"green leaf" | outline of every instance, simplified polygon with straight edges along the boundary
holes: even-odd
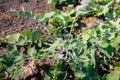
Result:
[[[76,78],[82,78],[86,76],[86,74],[84,73],[82,73],[84,72],[78,69],[76,69],[74,73]]]
[[[8,43],[14,44],[19,40],[20,34],[21,33],[16,33],[14,34],[13,34],[6,36],[6,39]]]
[[[31,34],[32,34],[32,30],[28,30],[26,31],[22,34],[28,38],[30,38]]]
[[[102,12],[99,12],[98,14],[99,16],[103,14],[106,15],[107,14],[109,10],[109,6],[113,4],[114,1],[113,0],[111,1],[107,4],[104,6],[101,7],[103,8]]]
[[[18,15],[30,18],[33,18],[34,16],[33,12],[32,11],[28,12],[20,11],[19,10]]]
[[[87,71],[88,75],[90,79],[90,80],[94,80],[98,79],[97,70],[93,68],[94,67],[90,65],[86,68],[88,68]],[[91,74],[91,72],[92,72],[92,73]]]
[[[54,12],[44,13],[40,15],[35,17],[36,20],[42,22],[49,18],[51,18],[54,14],[55,16],[55,12],[53,11]]]
[[[102,40],[104,41],[100,41],[99,45],[103,48],[106,48],[109,44],[110,43],[106,40]]]
[[[35,47],[30,47],[32,48],[28,48],[27,52],[30,56],[34,56],[34,55],[37,51],[36,52]]]
[[[23,72],[22,65],[21,63],[18,67],[17,65],[17,69],[14,70],[13,79],[18,80],[19,80],[20,74]]]
[[[91,36],[87,33],[87,29],[86,31],[82,32],[82,39],[85,41],[87,41],[90,37]]]
[[[55,78],[57,80],[65,80],[66,76],[67,76],[66,72],[58,71],[57,73],[56,71]]]
[[[97,37],[95,36],[97,35],[95,30],[89,29],[91,30],[87,30],[87,33],[91,36]]]
[[[62,59],[58,59],[55,65],[56,70],[61,70],[62,64]]]
[[[111,19],[109,20],[115,20],[116,18],[116,14],[115,10],[110,8],[109,13],[109,17],[107,17]]]
[[[57,40],[48,48],[44,50],[47,51],[54,51],[56,47],[60,46],[64,46],[64,42],[61,38],[57,38]]]
[[[102,80],[119,80],[119,75],[118,71],[113,71],[108,74],[103,76]]]
[[[16,45],[8,44],[7,47],[8,50],[11,51],[17,50],[17,49]]]
[[[115,10],[118,15],[120,15],[120,6]]]
[[[22,46],[25,45],[26,41],[27,43],[27,37],[22,35],[18,38],[20,39],[16,42],[16,45]]]
[[[49,77],[51,76],[46,75],[44,79],[45,80],[53,80]]]
[[[112,58],[114,54],[113,47],[110,45],[109,45],[105,48],[100,48],[101,52],[103,52],[108,58]]]
[[[116,37],[110,41],[110,45],[115,48],[117,49],[115,50],[119,50],[120,46],[119,48],[120,40],[120,36],[118,36]]]
[[[42,43],[40,39],[38,42],[38,46],[41,47],[42,47]]]
[[[37,29],[38,30],[33,31],[33,32],[31,36],[32,36],[32,41],[34,42],[39,39],[39,38],[42,33],[41,31]]]

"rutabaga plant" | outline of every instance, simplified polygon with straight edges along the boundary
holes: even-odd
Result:
[[[52,11],[52,12],[39,15],[34,15],[33,13],[23,12],[15,12],[21,16],[26,16],[34,19],[38,21],[39,22],[45,22],[46,28],[48,32],[48,33],[57,35],[56,38],[46,39],[47,38],[42,39],[38,37],[41,35],[41,31],[37,30],[33,31],[30,30],[25,32],[22,34],[14,34],[9,36],[8,35],[6,40],[1,40],[4,41],[8,44],[7,47],[9,51],[10,54],[6,54],[1,56],[0,61],[3,65],[3,71],[7,70],[7,71],[11,73],[16,80],[18,80],[19,75],[15,75],[20,73],[22,68],[25,60],[27,60],[32,59],[32,60],[36,59],[40,60],[45,57],[50,56],[57,57],[57,61],[54,70],[50,69],[49,73],[51,73],[52,79],[60,80],[61,78],[65,80],[67,73],[61,70],[62,60],[63,58],[69,64],[71,68],[74,72],[76,80],[96,80],[94,79],[103,80],[119,80],[119,72],[116,70],[120,68],[119,63],[120,65],[120,57],[119,53],[120,45],[119,39],[120,41],[120,19],[116,19],[116,15],[114,9],[108,7],[112,5],[114,1],[109,0],[108,4],[106,1],[105,6],[98,4],[92,4],[92,6],[97,6],[97,11],[96,8],[90,7],[88,10],[87,8],[83,11],[86,15],[86,11],[89,10],[92,12],[92,10],[96,12],[94,13],[99,16],[104,14],[106,21],[101,23],[97,23],[93,28],[88,30],[84,30],[82,33],[81,39],[78,38],[78,35],[75,35],[75,37],[66,37],[67,34],[71,34],[72,30],[73,32],[75,28],[77,25],[76,23],[77,19],[83,14],[79,11],[74,11],[71,6],[68,6],[68,11],[64,12],[63,12],[59,10]],[[98,63],[109,65],[107,66],[111,69],[109,71],[110,73],[103,76],[103,77],[98,75],[98,69],[95,68],[100,64]],[[18,46],[19,48],[20,46],[27,47],[26,52],[27,56],[23,58],[23,52],[18,50]],[[97,48],[101,54],[102,52],[103,54],[103,59],[97,59],[96,52]],[[41,45],[46,44],[48,45],[49,42],[51,42],[48,47],[45,47]],[[51,79],[50,75],[45,77],[46,80]],[[61,52],[57,51],[56,48],[59,47],[61,51]],[[5,63],[8,61],[9,65]],[[110,61],[113,59],[115,62]],[[70,31],[66,29],[70,28]],[[102,7],[98,8],[99,6],[103,6]],[[65,39],[62,38],[65,37]]]
[[[41,32],[42,31],[38,30],[33,31],[29,30],[23,33],[24,34],[17,33],[9,35],[5,38],[3,43],[5,43],[7,47],[8,53],[1,55],[0,56],[0,65],[1,63],[0,68],[1,66],[0,71],[2,73],[7,72],[6,75],[5,77],[4,75],[4,77],[13,79],[18,80],[19,80],[21,74],[24,74],[24,72],[23,68],[26,62],[26,60],[29,61],[27,60],[32,60],[34,61],[36,59],[42,59],[42,58],[47,55],[45,55],[39,52],[43,52],[42,51],[40,44],[41,45],[43,44],[41,43],[39,38],[41,34]],[[39,47],[41,50],[38,50],[34,47],[38,46],[39,46]],[[23,48],[23,50],[22,50],[19,48]],[[37,45],[34,44],[37,42]],[[2,79],[3,76],[1,76]],[[25,48],[25,52],[24,50]]]
[[[36,16],[35,17],[36,20],[41,22],[44,21],[46,22],[46,26],[48,26],[47,29],[48,27],[48,32],[52,34],[52,35],[61,36],[63,35],[61,34],[67,34],[73,32],[71,31],[75,31],[74,30],[77,25],[76,20],[77,22],[78,17],[75,15],[75,11],[72,9],[73,7],[74,6],[70,5],[69,4],[68,9],[66,12],[59,11],[61,10],[56,10],[52,12]],[[66,30],[69,29],[71,30]]]

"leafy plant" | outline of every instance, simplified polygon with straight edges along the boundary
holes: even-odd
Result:
[[[39,15],[35,15],[31,12],[19,11],[18,12],[14,11],[13,12],[21,16],[32,18],[41,23],[47,31],[51,36],[50,38],[40,38],[40,37],[42,33],[40,30],[29,30],[21,34],[18,33],[10,35],[7,36],[6,39],[0,39],[0,42],[8,44],[7,45],[8,53],[0,56],[0,64],[4,64],[0,66],[0,72],[4,72],[5,71],[9,72],[15,80],[19,80],[18,79],[22,71],[26,60],[32,60],[32,61],[36,60],[36,59],[40,61],[46,57],[55,57],[56,59],[55,65],[54,67],[49,69],[49,75],[45,75],[45,80],[65,80],[67,77],[68,73],[62,69],[63,63],[62,65],[63,60],[69,64],[71,69],[74,71],[75,79],[76,80],[118,80],[119,78],[119,74],[120,72],[118,71],[120,67],[119,65],[120,59],[120,54],[119,56],[120,50],[120,32],[120,19],[116,17],[116,11],[118,15],[119,9],[114,10],[112,7],[113,3],[114,5],[114,0],[93,0],[93,3],[91,2],[85,6],[82,10],[80,9],[77,11],[74,10],[72,5],[68,5],[68,10],[65,12],[59,10],[55,10],[51,12]],[[79,18],[88,16],[91,15],[100,16],[104,15],[105,21],[96,23],[92,28],[93,29],[86,29],[82,30],[82,35],[77,34],[73,36],[72,32],[74,32],[78,26],[77,21]],[[99,73],[97,66],[98,68],[101,64],[109,73],[102,76]],[[75,3],[75,0],[70,1],[62,0],[58,0],[57,4],[63,4],[61,3],[67,4],[71,4]],[[20,50],[19,48],[24,46],[25,50]],[[106,65],[109,67],[107,68],[106,68],[102,65]],[[42,45],[47,45],[47,47],[46,47]],[[49,3],[53,1],[51,0],[50,0]],[[58,49],[59,47],[60,51]],[[26,56],[23,55],[25,54]],[[110,76],[113,75],[115,76]]]

